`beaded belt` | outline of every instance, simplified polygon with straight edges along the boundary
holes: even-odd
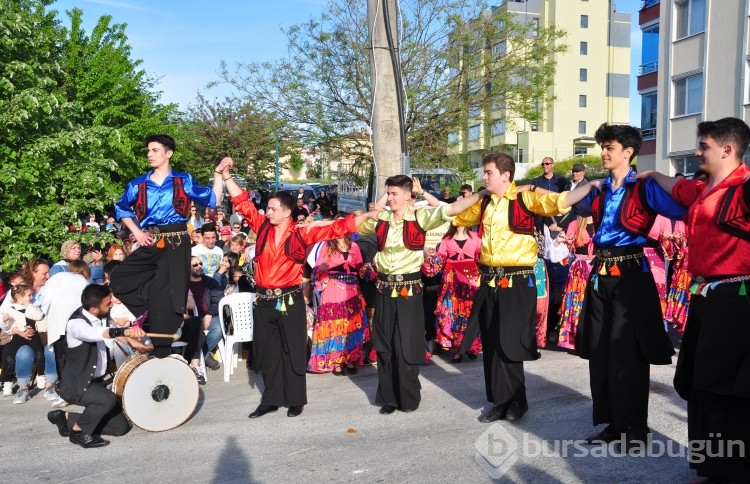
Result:
[[[750,281],[750,275],[746,275],[723,279],[711,282],[706,281],[705,279],[699,276],[694,278],[690,288],[690,293],[694,295],[699,294],[706,297],[709,290],[713,290],[718,286],[722,284],[742,282],[737,295],[746,296],[747,293],[745,281]]]
[[[494,288],[498,286],[502,288],[508,288],[513,286],[513,276],[528,276],[528,287],[534,287],[534,280],[530,277],[534,272],[533,268],[503,267],[504,266],[493,267],[479,264],[480,278],[480,286],[483,281],[490,287]]]
[[[154,244],[159,248],[165,248],[165,241],[169,241],[170,245],[174,248],[182,244],[182,236],[188,236],[187,228],[179,229],[186,224],[173,224],[162,227],[158,226],[151,226],[145,229],[154,240]],[[167,227],[172,228],[178,228],[178,230],[168,231]]]
[[[298,286],[290,286],[292,287],[278,288],[266,288],[256,287],[256,300],[270,300],[275,299],[277,300],[275,309],[286,315],[286,305],[294,305],[294,301],[292,296],[294,293],[301,292],[301,288]],[[285,296],[288,296],[287,301],[284,300]]]
[[[378,273],[376,286],[379,292],[384,293],[389,289],[391,292],[391,297],[395,298],[399,296],[408,297],[421,292],[423,286],[421,280],[421,272],[406,274],[386,274]]]

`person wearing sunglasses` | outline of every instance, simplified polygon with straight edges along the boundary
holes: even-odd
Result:
[[[551,192],[560,193],[564,191],[567,181],[563,176],[554,173],[554,160],[549,157],[545,157],[542,161],[541,165],[543,170],[543,174],[533,179],[531,183],[534,186]]]

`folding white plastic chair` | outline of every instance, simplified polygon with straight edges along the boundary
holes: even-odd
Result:
[[[224,338],[225,350],[223,354],[224,364],[224,381],[228,382],[238,362],[238,351],[235,351],[235,344],[253,340],[253,305],[255,294],[253,293],[242,292],[228,295],[221,299],[219,303],[219,312],[220,324]],[[224,322],[224,309],[227,305],[230,311],[233,330],[233,334],[227,334]]]

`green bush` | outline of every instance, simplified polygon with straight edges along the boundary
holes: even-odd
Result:
[[[608,171],[603,168],[601,156],[597,155],[584,155],[563,160],[555,161],[554,169],[554,173],[558,174],[570,179],[573,165],[580,163],[586,165],[586,178],[590,180],[602,178],[608,176]],[[542,166],[534,166],[526,173],[524,178],[515,182],[519,185],[528,184],[533,179],[543,174]],[[632,166],[636,166],[637,158],[633,160]]]

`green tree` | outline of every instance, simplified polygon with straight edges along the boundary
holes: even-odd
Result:
[[[234,159],[236,172],[254,182],[270,179],[274,177],[276,132],[283,138],[284,128],[283,124],[267,113],[255,109],[251,104],[234,99],[227,99],[223,101],[210,101],[200,94],[196,103],[180,121],[180,138],[184,140],[176,155],[175,165],[186,169],[202,180],[211,179],[213,170],[217,162],[225,156],[230,156]],[[280,145],[281,155],[286,152],[284,145]]]
[[[86,85],[84,78],[91,80],[115,70],[115,65],[101,65],[91,61],[92,57],[80,56],[79,68],[72,67],[67,50],[71,45],[67,30],[62,27],[54,11],[47,10],[52,0],[0,0],[0,139],[0,263],[3,269],[12,269],[31,257],[41,255],[56,258],[61,242],[71,236],[67,228],[76,223],[82,214],[104,212],[121,194],[123,187],[116,174],[137,172],[134,153],[136,126],[144,120],[128,121],[104,114],[114,110],[117,101],[112,92],[123,89],[131,94],[146,91],[151,85],[143,82],[129,86],[114,82],[107,88],[100,86],[98,92],[107,102],[98,102],[93,95],[87,96],[75,90]],[[121,82],[135,71],[135,64],[125,55],[119,59]],[[146,98],[141,105],[143,114],[155,111],[151,98]],[[94,234],[76,234],[72,237],[88,242],[94,239]],[[107,45],[108,29],[104,27],[98,45]],[[81,48],[89,47],[90,39],[79,38]]]
[[[543,110],[529,108],[537,101],[544,103],[554,75],[554,55],[560,48],[556,41],[564,34],[555,28],[535,30],[534,24],[516,22],[501,9],[490,10],[485,2],[474,0],[409,0],[401,2],[400,57],[405,95],[408,101],[405,123],[412,166],[433,166],[439,158],[445,167],[449,133],[456,132],[465,126],[468,106],[491,106],[505,102],[515,115],[535,121]],[[370,127],[371,103],[369,49],[366,2],[359,0],[330,0],[327,11],[320,18],[286,29],[289,56],[272,62],[222,65],[221,79],[261,106],[278,113],[295,126],[305,143],[333,150],[345,150],[344,157],[372,162],[369,146],[357,137],[359,130]],[[508,47],[501,56],[493,57],[492,47],[504,41]]]

